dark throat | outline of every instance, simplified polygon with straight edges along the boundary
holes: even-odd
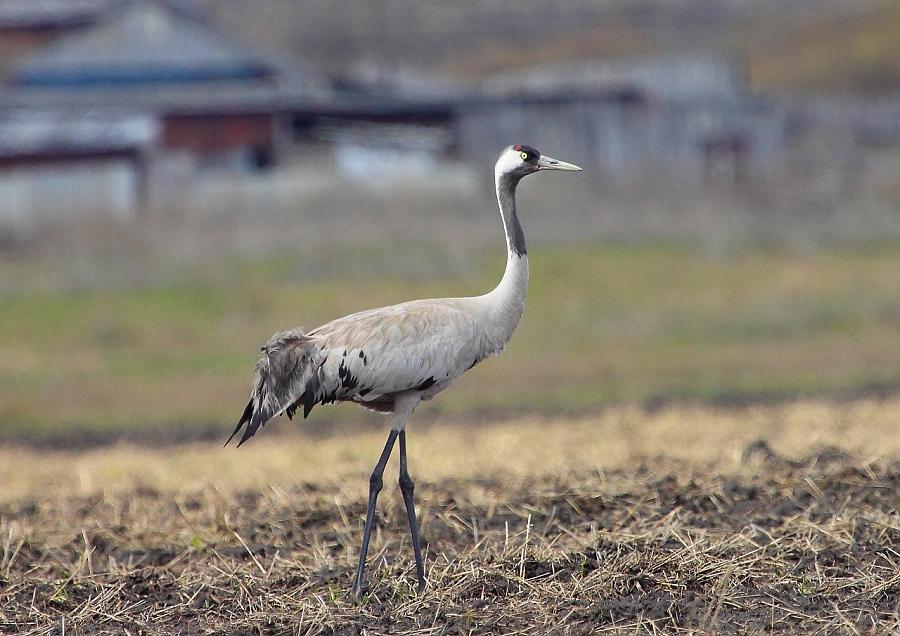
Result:
[[[515,193],[520,177],[505,175],[500,178],[498,185],[498,200],[510,247],[515,254],[521,257],[527,254],[526,244],[523,230],[517,217]]]

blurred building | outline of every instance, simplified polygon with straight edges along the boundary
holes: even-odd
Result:
[[[307,157],[321,174],[323,164],[340,178],[380,179],[389,174],[411,180],[450,174],[446,163],[463,159],[485,175],[501,147],[523,142],[580,164],[600,179],[643,185],[651,182],[688,188],[739,188],[754,181],[767,191],[780,178],[787,193],[816,189],[815,207],[824,209],[837,193],[860,188],[875,173],[882,189],[899,188],[890,179],[900,164],[900,97],[887,95],[875,100],[864,95],[837,99],[753,95],[747,88],[741,65],[732,59],[702,56],[586,60],[521,68],[466,85],[398,69],[351,81],[314,71],[295,58],[261,50],[223,32],[205,19],[202,0],[0,0],[0,225],[25,225],[95,214],[125,218],[188,214],[184,204],[203,177],[213,173],[230,182],[237,173],[250,190],[274,189],[259,176],[269,168]],[[258,208],[294,205],[297,197],[286,196]]]
[[[0,77],[5,78],[16,61],[62,35],[70,34],[98,22],[106,14],[120,6],[124,0],[1,0],[0,5]]]
[[[30,51],[33,41],[22,38],[19,53],[5,69],[5,85],[0,92],[0,167],[7,168],[0,182],[1,218],[29,216],[40,206],[29,193],[41,193],[61,182],[74,192],[97,193],[112,190],[123,194],[103,203],[116,215],[130,216],[140,209],[164,207],[187,186],[187,179],[198,166],[228,166],[248,170],[273,164],[290,141],[293,113],[328,103],[332,97],[330,80],[275,55],[263,53],[220,32],[190,12],[150,2],[128,3],[76,0],[70,4],[38,1],[16,13],[0,5],[0,25],[57,36]],[[86,200],[84,208],[95,211],[98,206]],[[66,215],[77,215],[72,205],[66,205]]]
[[[484,83],[479,98],[461,110],[459,120],[461,142],[466,154],[488,157],[507,139],[523,139],[581,162],[616,178],[647,171],[678,172],[681,178],[739,180],[744,171],[777,162],[783,143],[785,113],[776,100],[749,95],[738,66],[728,59],[697,57],[691,58],[643,58],[621,61],[603,61],[540,67],[489,79]]]

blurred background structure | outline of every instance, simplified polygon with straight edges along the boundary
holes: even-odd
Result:
[[[827,361],[798,354],[781,381],[765,382],[772,369],[759,360],[753,378],[734,379],[742,359],[733,350],[694,377],[694,388],[666,381],[594,399],[570,396],[550,403],[594,406],[613,400],[893,386],[899,376],[894,339],[884,340],[899,320],[891,282],[880,268],[893,266],[900,239],[900,7],[892,0],[605,0],[474,2],[435,0],[0,0],[0,329],[0,390],[0,427],[31,427],[49,396],[97,394],[83,410],[62,404],[50,422],[115,424],[127,411],[112,390],[85,389],[102,376],[103,354],[147,357],[136,343],[152,341],[125,300],[92,301],[46,321],[45,331],[22,328],[41,307],[24,300],[42,294],[50,306],[66,305],[79,290],[135,290],[186,284],[253,295],[247,306],[218,305],[210,317],[223,336],[248,329],[262,311],[266,329],[333,317],[329,313],[407,298],[371,294],[343,307],[302,286],[323,279],[345,288],[363,270],[383,288],[409,278],[447,289],[444,277],[487,286],[499,237],[490,181],[492,163],[502,146],[522,142],[585,167],[584,179],[529,185],[523,215],[530,244],[558,256],[561,281],[572,268],[629,267],[653,277],[654,267],[671,268],[669,249],[637,247],[608,261],[587,258],[614,243],[677,246],[688,254],[680,267],[713,268],[720,259],[783,249],[803,260],[781,263],[800,280],[817,275],[811,253],[859,296],[826,290],[828,280],[786,281],[778,296],[731,316],[726,295],[741,285],[691,271],[669,285],[720,281],[710,300],[711,321],[772,340],[805,333],[808,348],[829,352]],[[677,340],[685,327],[662,300],[598,319],[602,306],[583,308],[577,326],[596,325],[585,341],[583,359],[606,356],[605,342],[635,330]],[[188,364],[198,376],[225,367],[232,375],[207,390],[223,400],[245,379],[237,369],[252,362],[253,345],[269,334],[247,334],[248,355]],[[133,371],[136,385],[160,384],[144,396],[148,406],[188,377],[170,360],[154,370]],[[72,342],[63,338],[56,353],[33,351],[52,331],[76,338],[88,331],[78,372],[50,368]],[[280,310],[265,304],[265,275],[304,296],[304,302]],[[159,411],[155,419],[197,421],[202,408],[187,396],[179,406]],[[614,384],[621,369],[588,362],[595,384]],[[662,376],[681,372],[659,362],[659,351],[646,362]],[[583,279],[568,302],[600,292]],[[195,340],[173,338],[157,346],[190,348]],[[815,338],[834,327],[832,350]],[[521,391],[546,387],[531,377]],[[185,307],[172,305],[164,321]]]
[[[234,197],[218,197],[216,178],[237,173],[258,225],[293,212],[303,199],[300,182],[338,176],[365,181],[392,176],[415,185],[451,176],[449,187],[458,188],[485,172],[501,147],[516,139],[583,163],[595,177],[577,193],[586,201],[608,202],[587,231],[596,236],[715,235],[714,240],[796,235],[873,237],[896,232],[892,200],[900,191],[900,65],[897,38],[900,13],[891,2],[703,2],[576,2],[563,5],[423,2],[230,2],[126,0],[5,1],[0,4],[0,41],[4,50],[0,101],[0,219],[9,242],[21,229],[97,215],[126,218],[240,217],[247,213]],[[720,207],[725,200],[730,210],[711,226],[709,213],[691,219],[697,208]],[[640,214],[623,211],[636,199],[648,203]],[[279,171],[266,196],[256,186]],[[586,228],[573,222],[570,235],[584,237]]]

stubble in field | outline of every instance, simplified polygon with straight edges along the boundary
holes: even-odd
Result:
[[[364,511],[366,480],[385,434],[377,429],[318,438],[269,431],[239,451],[214,444],[153,448],[118,446],[72,454],[4,449],[0,473],[5,486],[0,512],[0,625],[4,633],[265,633],[632,633],[887,633],[899,627],[900,572],[898,497],[900,433],[895,430],[900,400],[862,400],[850,403],[808,402],[733,410],[678,406],[650,413],[628,406],[581,420],[533,419],[502,423],[437,423],[411,429],[411,456],[427,557],[428,589],[417,597],[403,503],[390,485],[381,496],[365,588],[369,601],[360,607],[347,599]]]

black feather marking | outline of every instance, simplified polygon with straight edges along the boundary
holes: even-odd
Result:
[[[290,420],[292,420],[295,413],[299,405],[300,399],[304,399],[302,395],[301,398],[297,401],[287,408],[285,412]]]
[[[366,389],[361,389],[358,393],[359,397],[363,397],[371,393],[372,389],[370,388],[364,388]]]
[[[246,424],[246,428],[242,436],[237,445],[239,447],[255,434],[259,428],[265,424],[274,415],[271,410],[264,408],[257,410],[254,404],[256,398],[251,399],[244,411],[238,424],[232,434],[226,442],[226,446],[242,427]]]
[[[342,388],[351,391],[357,387],[359,383],[358,379],[352,374],[349,368],[344,365],[342,360],[339,366],[338,373]]]
[[[310,391],[305,393],[304,408],[303,416],[305,420],[315,405],[315,399]]]
[[[255,434],[257,430],[267,422],[271,418],[272,413],[264,410],[254,412],[246,428],[242,437],[237,446],[239,447]]]
[[[316,396],[321,385],[318,377],[318,373],[313,373],[306,385],[304,395],[304,419],[306,419],[316,403]]]
[[[475,359],[469,367],[468,370],[470,370],[479,363],[479,359]]]
[[[367,364],[367,357],[364,352],[361,349],[359,352],[359,357],[362,361],[364,366],[368,365]]]
[[[416,389],[422,391],[426,390],[432,386],[438,381],[432,376],[424,380]]]
[[[253,398],[248,403],[236,427],[224,445],[227,446],[244,424],[248,424],[252,417],[254,409],[253,406]]]

